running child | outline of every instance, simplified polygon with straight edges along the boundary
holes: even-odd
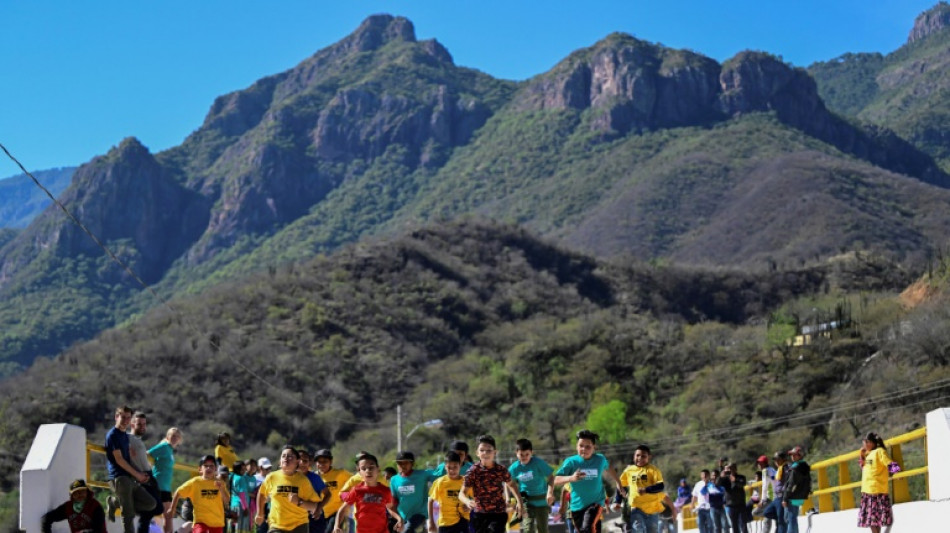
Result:
[[[446,474],[435,481],[429,490],[428,509],[428,532],[433,533],[468,533],[469,527],[469,513],[466,507],[459,501],[459,494],[462,489],[463,481],[461,473],[462,459],[458,453],[451,451],[446,454],[443,464]],[[439,506],[439,519],[437,528],[434,518],[435,503]]]
[[[396,526],[399,530],[403,524],[399,514],[392,509],[393,498],[389,488],[379,484],[379,470],[377,458],[370,454],[363,454],[358,461],[357,468],[363,482],[354,486],[345,493],[342,506],[337,510],[334,526],[334,533],[343,533],[341,526],[341,519],[346,516],[350,507],[355,507],[356,523],[356,533],[388,533],[388,518],[387,514],[396,519]]]
[[[604,455],[595,452],[598,435],[585,429],[577,433],[577,454],[566,459],[555,473],[554,483],[556,487],[570,482],[571,486],[570,512],[574,528],[579,533],[601,533],[601,520],[605,498],[603,481],[605,474],[615,485],[622,496],[626,494],[615,472]]]
[[[514,481],[506,468],[495,462],[497,451],[494,438],[489,435],[478,436],[477,455],[479,459],[464,476],[462,488],[458,499],[476,513],[471,521],[473,533],[504,533],[508,517],[508,510],[505,492],[506,485],[511,491],[516,501],[514,515],[523,516],[521,499],[518,486]]]

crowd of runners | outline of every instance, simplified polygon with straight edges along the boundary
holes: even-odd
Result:
[[[199,474],[172,490],[175,450],[184,438],[179,430],[171,427],[159,443],[148,449],[142,441],[147,425],[146,415],[122,406],[115,411],[115,425],[106,435],[105,445],[111,494],[104,510],[81,479],[70,485],[71,500],[44,515],[43,533],[49,533],[53,521],[67,520],[73,533],[104,533],[106,520],[114,521],[119,513],[124,533],[148,533],[159,522],[165,533],[172,533],[176,516],[185,521],[177,533],[502,533],[516,529],[529,533],[548,533],[548,521],[564,521],[569,533],[601,533],[605,510],[621,510],[623,533],[675,531],[677,513],[688,506],[696,517],[699,533],[748,533],[754,516],[758,530],[797,533],[800,509],[811,490],[810,468],[800,446],[757,459],[754,479],[763,481],[746,501],[747,480],[736,464],[722,458],[716,470],[702,470],[695,485],[680,479],[674,502],[666,493],[668,487],[647,445],[637,446],[630,463],[619,475],[603,454],[596,452],[598,435],[585,429],[576,433],[576,453],[554,468],[534,454],[528,438],[515,441],[516,460],[506,467],[495,460],[499,448],[490,434],[477,437],[474,457],[470,457],[467,442],[455,441],[436,469],[416,469],[414,454],[401,450],[396,457],[396,468],[381,469],[376,456],[363,451],[355,457],[355,474],[334,466],[330,449],[312,451],[287,445],[280,452],[276,469],[267,457],[242,461],[232,448],[229,434],[219,434],[213,453],[199,459]],[[895,469],[879,436],[872,433],[865,438],[861,456],[863,477],[859,527],[870,527],[874,533],[893,522],[886,478]]]

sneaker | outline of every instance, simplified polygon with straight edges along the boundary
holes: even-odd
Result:
[[[115,522],[115,514],[118,507],[118,503],[116,497],[110,495],[107,499],[107,507],[106,511],[107,517],[110,522]]]

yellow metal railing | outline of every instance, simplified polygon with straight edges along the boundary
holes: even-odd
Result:
[[[92,458],[93,454],[100,454],[105,456],[106,450],[103,446],[87,442],[86,447],[86,477],[87,485],[98,488],[109,489],[108,483],[104,481],[94,480],[92,474]],[[197,468],[192,466],[187,466],[175,463],[174,470],[186,472],[192,476],[197,476],[199,473]]]
[[[801,513],[805,514],[815,506],[813,499],[817,498],[818,512],[825,513],[856,508],[855,490],[860,490],[861,481],[851,481],[850,467],[860,456],[860,450],[856,450],[811,465],[812,479],[817,481],[817,487],[801,508]],[[929,497],[928,465],[924,465],[910,470],[903,470],[905,466],[902,445],[919,440],[923,440],[924,448],[923,458],[926,463],[926,427],[885,440],[885,444],[890,450],[890,458],[901,467],[902,471],[890,477],[893,504],[912,501],[908,479],[917,476],[925,476],[924,485],[928,487],[927,497]],[[688,507],[683,507],[683,530],[697,528],[696,517]],[[754,482],[745,487],[748,495],[755,489],[761,487],[761,482]],[[838,476],[835,484],[830,483],[833,470]],[[836,510],[833,497],[838,494],[838,504]]]
[[[814,506],[814,498],[818,499],[818,511],[823,513],[856,508],[855,490],[860,490],[861,481],[851,482],[849,466],[860,457],[860,449],[852,452],[812,464],[813,479],[817,477],[818,487],[802,508],[803,513]],[[927,478],[928,468],[926,464],[920,467],[904,471],[905,465],[902,445],[917,440],[924,440],[924,459],[926,463],[926,427],[886,440],[884,444],[890,448],[890,458],[902,468],[901,472],[891,477],[892,503],[903,503],[911,501],[908,478],[925,475],[925,486],[930,486]],[[838,481],[835,485],[831,485],[829,473],[836,469]],[[834,494],[838,494],[838,505],[836,510],[832,497]]]

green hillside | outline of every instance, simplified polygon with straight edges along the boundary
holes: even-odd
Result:
[[[887,127],[922,150],[934,156],[945,169],[950,167],[950,144],[945,133],[950,124],[950,31],[946,28],[950,9],[946,2],[941,2],[919,16],[912,31],[912,36],[905,45],[885,56],[877,54],[846,54],[833,60],[812,65],[808,70],[818,84],[820,94],[831,109],[862,121]]]
[[[899,322],[936,324],[933,309],[907,314],[896,305],[893,289],[911,281],[898,266],[869,257],[840,258],[816,267],[754,273],[607,262],[565,251],[514,227],[469,221],[421,229],[385,243],[351,245],[332,255],[215,288],[200,297],[177,300],[129,326],[111,330],[52,359],[42,359],[0,389],[0,449],[8,488],[38,424],[55,420],[79,424],[103,436],[113,407],[124,402],[148,411],[153,432],[174,424],[186,434],[183,458],[209,451],[217,431],[230,431],[241,456],[271,455],[285,441],[334,449],[340,458],[367,448],[390,460],[395,451],[394,410],[400,403],[409,423],[441,417],[443,429],[420,431],[409,444],[422,459],[435,457],[448,440],[491,431],[503,444],[528,435],[552,462],[570,450],[572,430],[587,424],[607,436],[604,451],[620,460],[613,446],[633,441],[668,442],[654,447],[673,477],[708,460],[702,431],[754,422],[765,425],[715,438],[720,447],[742,461],[795,441],[804,443],[816,454],[854,444],[852,432],[874,427],[901,428],[901,416],[923,411],[927,404],[887,403],[888,410],[852,422],[848,410],[806,418],[808,425],[770,419],[903,388],[947,377],[947,355],[925,349],[946,328],[931,328],[897,344],[885,334]],[[854,327],[800,350],[784,344],[798,325],[823,320],[845,306]],[[616,400],[628,407],[621,413],[601,408]]]

